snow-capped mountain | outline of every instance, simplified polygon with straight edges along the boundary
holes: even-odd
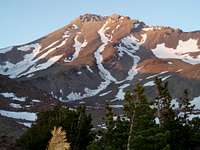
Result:
[[[53,97],[63,102],[78,102],[83,101],[89,104],[94,105],[105,103],[106,99],[116,103],[120,103],[124,96],[124,92],[128,89],[132,89],[138,80],[146,87],[148,95],[153,96],[155,92],[153,79],[157,76],[169,81],[171,92],[174,98],[179,98],[185,88],[190,90],[191,97],[196,98],[200,96],[200,31],[190,32],[184,32],[179,29],[174,29],[169,27],[153,26],[149,26],[142,22],[137,20],[133,20],[126,16],[115,15],[103,17],[91,14],[86,14],[77,18],[69,24],[54,32],[35,41],[26,44],[0,49],[0,74],[4,75],[18,82],[24,82],[51,95]],[[112,105],[117,107],[118,105]]]

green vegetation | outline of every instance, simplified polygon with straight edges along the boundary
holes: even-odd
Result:
[[[146,150],[194,150],[200,148],[200,118],[195,118],[192,120],[187,119],[193,110],[194,106],[191,106],[187,90],[185,90],[180,98],[182,102],[179,107],[178,112],[172,109],[172,98],[170,95],[168,88],[168,83],[156,77],[155,84],[156,82],[157,95],[154,102],[149,101],[145,94],[144,87],[137,83],[133,92],[127,91],[125,95],[124,104],[124,112],[122,116],[115,116],[112,109],[108,104],[106,105],[105,128],[92,130],[91,119],[90,115],[87,115],[83,106],[78,107],[76,111],[70,110],[68,108],[58,107],[52,110],[45,112],[38,113],[38,119],[34,125],[24,134],[18,142],[24,150],[45,150],[51,137],[51,131],[55,125],[55,127],[61,127],[67,134],[67,139],[70,144],[71,150]]]
[[[56,107],[52,110],[47,111],[45,112],[41,112],[38,114],[38,118],[35,124],[31,125],[33,126],[27,130],[27,132],[16,142],[25,150],[45,150],[49,141],[51,137],[51,132],[54,128],[55,127],[62,127],[63,130],[67,133],[66,136],[68,137],[68,141],[70,144],[71,149],[76,150],[85,150],[87,146],[93,139],[93,135],[91,131],[92,126],[91,121],[92,121],[91,116],[86,114],[84,106],[79,106],[76,111],[74,110],[70,110],[67,108],[60,107]]]

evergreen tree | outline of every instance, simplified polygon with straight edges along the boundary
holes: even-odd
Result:
[[[21,149],[30,150],[45,150],[47,144],[51,137],[51,130],[55,127],[53,126],[58,126],[62,127],[64,131],[66,131],[70,146],[72,150],[76,149],[77,150],[81,149],[84,150],[93,138],[93,135],[91,131],[92,126],[91,121],[91,116],[86,114],[85,111],[85,107],[80,107],[75,111],[67,109],[69,108],[59,107],[55,107],[54,109],[43,112],[38,113],[38,118],[31,128],[28,129],[22,137],[18,140],[18,144],[23,148]]]
[[[127,93],[126,91],[124,102],[124,111],[128,118],[129,118],[130,122],[129,127],[130,125],[129,130],[128,137],[127,146],[127,150],[130,150],[131,138],[132,138],[133,128],[134,119],[135,115],[135,111],[136,103],[138,103],[134,100],[134,96],[129,90]]]
[[[136,84],[136,86],[133,93],[132,94],[128,92],[125,97],[125,106],[124,106],[127,116],[129,116],[130,122],[129,138],[128,139],[127,149],[142,150],[147,150],[145,149],[152,150],[158,150],[162,149],[167,146],[166,145],[166,140],[168,135],[167,135],[161,131],[155,123],[155,118],[154,113],[155,115],[155,110],[150,107],[150,103],[147,99],[144,93],[144,89],[140,84]]]
[[[180,101],[180,107],[179,105],[180,109],[180,112],[179,117],[182,122],[182,123],[187,124],[189,123],[189,115],[191,115],[193,111],[194,107],[194,105],[191,105],[189,97],[189,93],[187,89],[185,89],[183,95],[180,99],[181,103]]]
[[[159,78],[158,79],[157,77],[155,82],[157,86],[157,92],[158,96],[156,98],[158,109],[157,113],[160,120],[161,128],[166,131],[169,132],[168,144],[169,144],[171,150],[189,150],[190,148],[190,128],[187,126],[183,126],[183,122],[181,121],[179,117],[172,108],[171,103],[171,101],[172,99],[168,90],[168,82],[161,82],[163,81]],[[184,106],[185,108],[190,105],[189,104],[188,94],[185,90],[184,101]],[[187,116],[183,116],[186,117],[187,119]]]
[[[85,150],[87,146],[93,139],[93,133],[91,132],[91,128],[93,127],[91,123],[92,121],[91,115],[87,115],[85,110],[85,106],[79,106],[77,109],[76,114],[77,112],[77,118],[76,123],[75,121],[73,125],[74,129],[75,130],[71,130],[71,133],[75,135],[74,137],[74,141],[72,141],[72,150]]]
[[[108,103],[106,106],[106,119],[105,117],[106,129],[107,127],[104,138],[105,144],[105,149],[107,150],[111,150],[115,149],[113,147],[113,137],[114,139],[113,135],[113,131],[115,126],[114,123],[113,117],[114,117],[112,109],[109,105]]]
[[[190,149],[196,149],[194,150],[199,149],[200,149],[200,119],[199,117],[195,117],[195,119],[194,117],[190,123],[191,127],[190,135],[191,133],[191,142],[190,140],[191,144],[191,146],[192,148]]]
[[[169,92],[168,89],[168,82],[162,82],[162,79],[160,78],[156,78],[155,81],[155,83],[157,87],[157,98],[156,96],[155,100],[157,107],[157,114],[159,118],[161,127],[167,129],[169,129],[171,124],[175,123],[175,116],[176,116],[174,111],[173,110],[171,106],[172,97],[171,97]]]
[[[128,121],[118,116],[117,119],[114,119],[114,114],[111,107],[107,104],[106,107],[106,115],[105,120],[106,128],[104,129],[100,129],[97,133],[97,138],[89,145],[87,149],[90,150],[124,150],[126,149],[128,134]]]

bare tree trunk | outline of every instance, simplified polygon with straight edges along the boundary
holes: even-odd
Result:
[[[131,119],[131,123],[129,131],[129,134],[127,146],[127,150],[130,150],[130,144],[132,136],[133,129],[134,117],[134,112],[133,115]]]
[[[80,112],[80,115],[78,119],[78,123],[77,128],[78,126],[78,132],[75,142],[73,150],[77,150],[79,146],[80,130],[80,126],[82,118],[82,114]]]

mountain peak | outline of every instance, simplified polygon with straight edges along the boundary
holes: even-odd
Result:
[[[106,19],[106,17],[94,14],[87,13],[85,14],[80,16],[79,18],[81,21],[82,22],[93,22],[102,21]]]
[[[94,14],[84,14],[77,18],[69,24],[62,28],[44,37],[32,42],[26,44],[3,49],[0,50],[0,74],[5,75],[14,80],[30,85],[47,93],[52,97],[61,101],[73,103],[86,102],[86,104],[99,106],[105,102],[105,98],[118,105],[124,98],[125,90],[131,90],[137,80],[146,87],[153,101],[154,95],[152,88],[155,85],[153,81],[155,77],[163,78],[163,80],[171,81],[169,85],[171,89],[180,89],[173,93],[173,98],[178,98],[182,88],[187,86],[192,89],[192,93],[191,97],[195,97],[200,96],[200,91],[199,87],[200,83],[200,32],[183,32],[179,29],[174,29],[170,27],[154,26],[147,25],[141,21],[132,19],[127,16],[116,14],[108,16],[102,16]],[[20,95],[21,91],[11,91],[12,87],[3,91],[3,96],[11,96],[9,97],[4,97],[5,104],[5,108],[9,108],[7,98],[13,99],[13,97],[18,99],[24,95]],[[27,103],[22,102],[20,106],[22,111]],[[7,80],[1,79],[6,82],[2,87],[5,85],[11,86]]]

